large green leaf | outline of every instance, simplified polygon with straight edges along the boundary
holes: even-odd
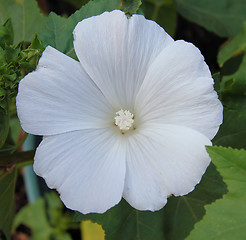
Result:
[[[214,165],[212,163],[208,168],[205,174],[202,179],[201,183],[197,185],[195,190],[189,194],[185,196],[179,197],[172,197],[169,199],[167,204],[164,208],[164,220],[165,235],[166,239],[171,240],[181,240],[185,238],[193,228],[195,223],[202,219],[205,214],[204,205],[211,203],[217,199],[221,198],[226,191],[226,187],[222,180],[221,176],[219,174],[216,170]]]
[[[6,174],[2,177],[2,174],[0,177],[0,227],[0,231],[2,231],[9,240],[10,238],[10,233],[15,212],[14,194],[15,188],[16,179],[17,171],[15,168],[14,171]]]
[[[223,37],[229,37],[234,36],[241,30],[243,22],[246,21],[246,0],[236,0],[238,1],[230,0],[198,0],[200,1],[194,0],[174,0],[175,3],[180,14],[186,18],[206,28],[207,30],[212,31],[216,34]]]
[[[91,1],[76,12],[68,18],[59,16],[54,13],[49,14],[49,19],[44,29],[38,33],[39,38],[45,47],[48,45],[52,46],[62,52],[66,54],[75,58],[76,57],[73,50],[73,37],[72,33],[74,28],[78,22],[82,20],[91,16],[98,15],[106,11],[110,11],[116,9],[120,9],[121,5],[121,0],[95,0]]]
[[[210,205],[205,206],[206,214],[202,220],[194,226],[196,227],[191,233],[187,240],[206,240],[208,239],[213,240],[230,240],[234,239],[238,240],[242,240],[246,239],[246,233],[245,229],[246,223],[246,204],[245,206],[246,198],[246,151],[220,147],[208,147],[208,151],[213,161],[228,187],[228,193],[223,196],[223,198],[218,200]]]
[[[11,18],[12,20],[14,32],[14,43],[17,43],[21,41],[31,41],[33,38],[35,33],[41,30],[47,21],[47,17],[42,14],[39,9],[36,0],[0,0],[0,24],[3,24],[7,19]]]
[[[164,240],[163,221],[163,210],[156,212],[143,211],[139,211],[134,209],[123,199],[118,205],[112,208],[103,214],[92,214],[84,215],[77,212],[75,216],[75,221],[90,220],[101,224],[105,232],[105,240],[130,240],[148,240],[152,239],[159,240]]]
[[[177,13],[175,5],[173,4],[173,0],[144,0],[143,3],[143,7],[146,18],[151,19],[155,21],[160,25],[172,36],[174,36],[176,29],[177,17]]]

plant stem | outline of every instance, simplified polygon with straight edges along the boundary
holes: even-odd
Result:
[[[29,150],[31,151],[19,152],[14,152],[13,154],[4,156],[0,156],[0,167],[7,168],[10,166],[12,166],[18,164],[25,164],[26,162],[33,163],[33,160],[35,152],[34,150]]]
[[[17,151],[21,148],[25,141],[28,135],[28,133],[24,132],[23,138],[22,138],[20,142],[17,143],[15,147],[16,151]]]

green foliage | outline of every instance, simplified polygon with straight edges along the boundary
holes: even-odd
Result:
[[[224,120],[219,132],[215,138],[213,142],[217,145],[229,146],[237,148],[246,148],[246,141],[245,143],[246,136],[246,96],[245,98],[246,90],[246,53],[245,55],[246,47],[246,24],[244,24],[243,30],[229,42],[228,41],[220,51],[218,55],[218,62],[222,68],[221,76],[221,80],[219,92],[222,101],[224,106]]]
[[[17,143],[21,132],[21,128],[19,120],[17,116],[13,116],[10,120],[9,124],[11,132],[11,138],[12,138],[14,143]]]
[[[34,70],[41,55],[43,49],[40,49],[40,47],[37,43],[38,39],[36,37],[32,43],[27,49],[27,44],[23,42],[17,45],[9,45],[5,44],[3,48],[0,47],[1,54],[0,77],[0,82],[1,92],[0,105],[2,109],[6,110],[6,106],[5,103],[8,103],[12,98],[16,96],[19,81],[29,72]]]
[[[104,0],[94,0],[89,2],[69,17],[68,18],[59,16],[51,11],[48,21],[44,29],[37,34],[42,43],[45,47],[49,45],[66,54],[71,57],[76,59],[76,55],[74,51],[73,44],[73,37],[72,33],[77,23],[82,20],[89,17],[100,14],[106,11],[111,11],[115,9],[120,9],[122,8],[130,14],[135,13],[138,9],[141,3],[141,0],[135,1],[131,1],[127,0],[127,1],[116,0],[112,1]]]
[[[227,42],[223,48],[220,51],[218,55],[218,62],[221,67],[222,67],[224,63],[236,54],[238,54],[241,52],[246,50],[246,21],[243,25],[243,28],[241,32],[234,37],[231,41]]]
[[[1,48],[3,48],[5,44],[9,45],[13,43],[13,30],[12,23],[10,19],[9,19],[1,26],[0,27],[0,44]]]
[[[151,19],[155,21],[161,26],[172,36],[174,36],[176,30],[177,20],[177,13],[175,5],[173,4],[173,0],[144,0],[143,3],[144,14],[146,18]]]
[[[245,143],[246,135],[246,128],[245,124],[246,120],[246,102],[244,98],[246,97],[242,96],[238,96],[240,97],[234,96],[236,97],[231,97],[226,100],[223,101],[225,105],[224,110],[224,119],[219,131],[213,141],[215,145],[229,146],[237,148],[245,148],[246,146],[246,141]],[[233,108],[228,108],[225,104],[231,104]]]
[[[204,205],[208,204],[221,197],[226,191],[226,187],[217,171],[213,165],[210,165],[201,183],[197,186],[195,191],[186,196],[180,197],[172,197],[168,199],[168,202],[164,209],[154,213],[146,211],[146,212],[135,210],[123,200],[117,205],[103,214],[91,214],[85,215],[78,213],[75,214],[75,221],[87,220],[91,220],[102,225],[103,229],[105,230],[106,240],[129,239],[137,239],[146,240],[153,239],[157,240],[170,239],[180,240],[185,238],[189,234],[195,223],[199,221],[205,214]]]
[[[194,191],[187,195],[180,197],[172,197],[168,199],[168,203],[164,208],[164,219],[165,239],[180,240],[184,239],[194,227],[194,224],[201,220],[205,213],[204,206],[213,202],[217,199],[221,198],[223,194],[227,191],[226,187],[222,180],[221,176],[219,174],[216,170],[214,165],[212,163],[208,168],[205,174],[202,179],[201,183],[197,185]]]
[[[138,11],[141,4],[142,4],[141,0],[122,0],[122,4],[121,2],[122,5],[121,10],[125,12],[125,13],[130,15],[134,14]]]
[[[220,147],[208,147],[207,149],[213,161],[228,187],[228,193],[223,196],[223,198],[218,200],[210,205],[205,206],[206,214],[202,220],[194,226],[196,227],[191,233],[187,240],[198,240],[196,239],[204,240],[208,239],[215,240],[219,239],[228,240],[234,239],[241,240],[246,239],[246,233],[245,229],[246,221],[246,207],[245,203],[246,199],[246,151]]]
[[[39,58],[40,58],[43,48],[36,36],[29,47],[27,43],[21,41],[19,44],[13,45],[14,35],[11,20],[7,20],[0,28],[0,217],[0,229],[10,240],[10,232],[15,211],[14,206],[14,192],[17,168],[14,167],[24,159],[25,161],[30,160],[30,156],[33,157],[33,153],[29,155],[15,152],[19,149],[17,142],[20,131],[20,127],[19,122],[16,122],[15,98],[17,93],[18,85],[19,81],[29,72],[35,69]],[[12,170],[12,174],[8,172]]]
[[[15,104],[15,98],[17,94],[18,86],[19,81],[29,72],[35,69],[42,52],[43,48],[36,36],[33,41],[29,47],[27,43],[23,42],[16,45],[12,45],[13,41],[13,31],[11,21],[8,19],[0,29],[0,148],[4,145],[9,133],[9,123],[11,110],[11,106]]]
[[[0,24],[3,24],[7,19],[11,18],[13,23],[14,35],[14,44],[18,43],[21,41],[31,41],[33,38],[35,33],[41,29],[42,29],[48,18],[42,14],[39,9],[35,0],[0,0]]]
[[[91,16],[100,14],[106,11],[110,11],[116,9],[120,9],[121,4],[121,0],[107,1],[109,0],[95,0],[91,1],[73,14],[68,18],[59,16],[54,13],[49,14],[49,19],[44,29],[38,33],[39,38],[44,46],[50,45],[62,52],[74,58],[76,58],[73,47],[73,37],[72,32],[78,22],[82,20]]]
[[[204,27],[208,30],[213,32],[218,35],[222,37],[230,37],[234,36],[241,30],[243,22],[246,21],[246,0],[237,0],[236,2],[232,0],[216,0],[218,1],[210,0],[199,0],[201,1],[193,0],[173,0],[180,14],[186,18]]]
[[[66,232],[71,226],[71,212],[67,211],[64,213],[63,205],[60,200],[58,196],[53,192],[45,195],[45,197],[39,199],[33,203],[28,205],[21,209],[21,210],[16,216],[14,222],[14,230],[21,224],[25,224],[24,225],[31,229],[32,235],[32,240],[48,239],[61,240],[72,240],[71,236]],[[74,224],[76,227],[79,228],[79,225]]]
[[[105,238],[108,240],[119,240],[117,239],[126,240],[150,240],[148,239],[162,240],[164,239],[163,228],[163,210],[156,212],[143,211],[139,211],[134,209],[123,199],[120,203],[103,214],[90,214],[84,215],[77,212],[75,215],[75,221],[90,220],[101,224],[105,232]]]
[[[218,62],[222,68],[224,64],[224,63],[230,59],[240,54],[243,54],[241,62],[238,68],[233,74],[225,76],[222,79],[222,91],[228,93],[236,94],[238,93],[242,93],[246,92],[246,55],[244,54],[246,50],[246,23],[245,21],[242,31],[234,38],[222,48],[218,55]]]
[[[8,239],[10,239],[10,233],[13,220],[15,213],[14,191],[15,190],[16,174],[17,176],[16,169],[15,170],[2,176],[0,176],[0,223],[0,231],[2,231],[7,238]]]

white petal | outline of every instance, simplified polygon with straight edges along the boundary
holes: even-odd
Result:
[[[193,190],[196,184],[200,182],[201,178],[210,162],[210,158],[205,148],[205,145],[211,145],[210,140],[206,137],[198,132],[185,127],[170,125],[152,125],[147,128],[141,129],[130,137],[127,146],[127,159],[126,176],[124,192],[124,198],[135,208],[141,210],[149,210],[153,211],[161,209],[166,203],[167,197],[171,194],[177,196],[186,194]]]
[[[58,135],[45,137],[37,149],[34,161],[34,169],[37,174],[45,179],[47,184],[51,188],[56,188],[59,193],[62,200],[68,208],[79,211],[85,214],[92,212],[102,213],[116,204],[121,200],[124,186],[125,172],[125,145],[120,134],[115,135],[108,129],[92,129],[88,130],[84,130],[71,132]]]
[[[163,50],[150,67],[137,97],[135,108],[137,110],[136,115],[141,122],[167,124],[175,124],[192,128],[204,134],[211,139],[215,136],[222,121],[222,105],[218,99],[217,93],[213,90],[213,79],[201,53],[194,45],[181,41],[176,41]]]
[[[114,106],[116,110],[123,109],[132,110],[134,100],[144,78],[149,66],[160,52],[174,40],[158,25],[154,22],[146,19],[141,15],[133,15],[129,20],[119,9],[111,12],[106,12],[98,16],[89,18],[82,21],[77,25],[74,31],[74,47],[77,55],[83,67],[89,75],[101,90],[105,96]]]
[[[79,129],[104,127],[114,116],[115,112],[95,84],[84,71],[79,63],[71,58],[63,54],[51,47],[47,47],[40,60],[36,71],[29,74],[19,83],[19,90],[17,98],[17,109],[19,118],[22,126],[25,131],[33,134],[44,135],[56,134]]]

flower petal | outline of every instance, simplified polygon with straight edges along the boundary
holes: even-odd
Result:
[[[123,109],[132,110],[133,104],[137,93],[142,83],[149,66],[160,52],[160,51],[174,41],[159,25],[152,21],[146,19],[141,15],[133,15],[129,20],[119,9],[111,12],[106,12],[98,16],[89,18],[79,22],[74,31],[74,47],[77,55],[84,69],[98,86],[105,96],[114,106],[116,110]]]
[[[200,51],[194,45],[181,41],[176,41],[163,50],[150,67],[137,97],[135,107],[138,111],[135,114],[142,123],[148,122],[164,124],[172,124],[190,127],[204,134],[211,139],[215,136],[222,121],[222,105],[218,99],[217,93],[214,91],[213,84],[214,83],[209,70]]]
[[[45,137],[37,149],[34,161],[34,169],[37,174],[45,179],[47,184],[51,188],[56,188],[59,193],[62,200],[67,207],[81,212],[85,214],[91,212],[103,213],[108,209],[115,205],[121,200],[124,186],[125,172],[125,145],[120,134],[115,134],[108,129],[91,129],[89,130],[84,130],[71,132],[58,135]]]
[[[22,126],[25,131],[33,134],[44,135],[56,134],[74,130],[103,127],[111,121],[110,117],[113,119],[115,112],[95,84],[84,71],[78,62],[51,47],[47,47],[40,60],[36,71],[29,74],[20,82],[17,100],[17,109],[19,118]]]
[[[199,183],[201,178],[210,162],[210,158],[205,148],[205,145],[211,145],[210,140],[206,137],[198,132],[185,127],[172,125],[152,125],[147,128],[141,129],[130,137],[127,146],[126,181],[125,179],[124,198],[135,208],[141,210],[149,210],[153,211],[161,209],[166,203],[167,197],[171,194],[178,196],[187,194],[194,189],[195,185]]]

